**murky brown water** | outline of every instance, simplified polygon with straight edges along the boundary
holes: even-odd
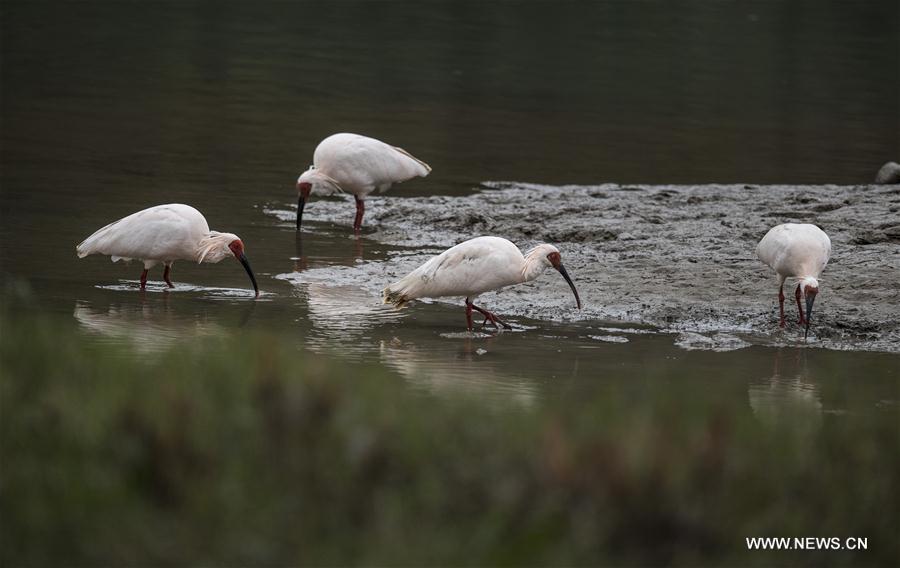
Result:
[[[434,166],[433,175],[391,190],[390,197],[450,196],[432,207],[454,210],[454,197],[470,196],[487,179],[556,185],[617,183],[866,184],[884,161],[900,156],[897,6],[893,2],[847,3],[806,11],[786,5],[607,3],[572,5],[338,3],[332,7],[282,3],[268,6],[4,3],[2,10],[2,217],[0,259],[3,275],[27,280],[47,310],[73,317],[82,331],[102,342],[133,342],[150,354],[178,341],[260,327],[295,337],[299,346],[340,357],[379,362],[402,375],[414,389],[473,391],[524,404],[582,389],[623,388],[655,369],[668,376],[698,376],[684,388],[712,388],[767,415],[800,405],[814,414],[855,406],[895,420],[898,396],[897,354],[763,345],[771,327],[756,326],[774,305],[772,296],[742,298],[741,305],[756,310],[745,348],[720,353],[673,329],[644,334],[643,320],[598,309],[613,303],[597,297],[589,314],[570,318],[568,290],[546,274],[543,283],[506,296],[531,305],[516,312],[517,331],[498,335],[464,335],[462,309],[442,302],[394,312],[371,300],[406,255],[410,259],[444,246],[447,233],[403,224],[407,244],[383,234],[391,229],[387,200],[371,202],[370,228],[358,242],[348,234],[353,205],[313,203],[303,242],[273,211],[290,211],[297,174],[309,164],[316,142],[334,131],[362,132],[405,147]],[[247,278],[235,262],[203,267],[176,264],[174,292],[133,290],[141,269],[73,255],[75,244],[103,224],[149,205],[188,202],[205,213],[212,228],[239,233],[265,293],[256,303],[243,296]],[[519,203],[534,238],[544,235],[540,199]],[[474,226],[473,231],[504,231],[517,240],[528,233],[507,217],[505,224]],[[852,384],[859,394],[851,400],[832,393]],[[586,265],[585,247],[604,247],[587,239],[575,248]],[[746,265],[755,287],[760,285],[760,266]],[[408,211],[424,210],[420,201],[409,201]],[[864,330],[884,343],[878,327]],[[878,289],[896,300],[896,287]],[[585,284],[596,274],[583,265]],[[633,262],[626,277],[640,277]]]

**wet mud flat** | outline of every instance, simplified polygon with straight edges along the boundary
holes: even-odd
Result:
[[[320,268],[284,277],[295,282],[324,281],[361,286],[379,300],[381,288],[451,245],[482,234],[506,237],[524,249],[541,241],[556,244],[581,293],[585,309],[578,311],[564,281],[549,270],[536,282],[481,296],[481,303],[502,315],[579,322],[589,331],[607,321],[651,326],[662,333],[680,333],[676,343],[685,348],[729,350],[752,344],[793,345],[900,352],[900,186],[684,185],[641,185],[553,186],[508,182],[489,182],[471,196],[406,198],[393,194],[369,199],[363,237],[394,248],[387,261],[359,259],[352,265]],[[756,258],[755,247],[770,227],[785,222],[811,222],[823,228],[833,241],[832,257],[822,276],[809,341],[803,342],[790,278],[785,285],[787,329],[778,328],[777,277]],[[303,216],[313,222],[308,230],[349,230],[353,206],[343,201],[316,200]],[[293,220],[294,211],[270,207],[266,212],[287,222]]]

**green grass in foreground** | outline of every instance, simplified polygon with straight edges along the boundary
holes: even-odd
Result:
[[[273,336],[250,335],[186,345],[154,358],[85,341],[68,323],[7,309],[2,309],[0,359],[0,425],[2,429],[0,492],[0,562],[5,566],[64,565],[523,564],[896,564],[898,557],[898,426],[864,415],[827,416],[815,429],[804,423],[761,424],[745,406],[661,382],[650,397],[611,396],[546,402],[531,409],[501,409],[472,398],[437,397],[408,391],[400,380],[378,367],[347,366],[305,353]],[[746,536],[866,536],[868,552],[747,552]]]

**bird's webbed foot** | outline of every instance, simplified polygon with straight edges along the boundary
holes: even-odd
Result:
[[[506,329],[511,330],[513,327],[508,324],[491,312],[473,305],[473,308],[484,316],[484,319],[482,323],[482,329],[490,322],[497,330],[501,326]]]

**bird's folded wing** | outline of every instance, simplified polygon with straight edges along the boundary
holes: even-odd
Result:
[[[376,174],[374,182],[376,186],[382,192],[386,191],[393,183],[399,183],[417,177],[426,177],[431,171],[431,167],[426,163],[416,158],[402,148],[390,146],[395,152],[387,159],[382,158],[384,170],[383,174]],[[385,179],[378,179],[382,177],[383,175]]]

